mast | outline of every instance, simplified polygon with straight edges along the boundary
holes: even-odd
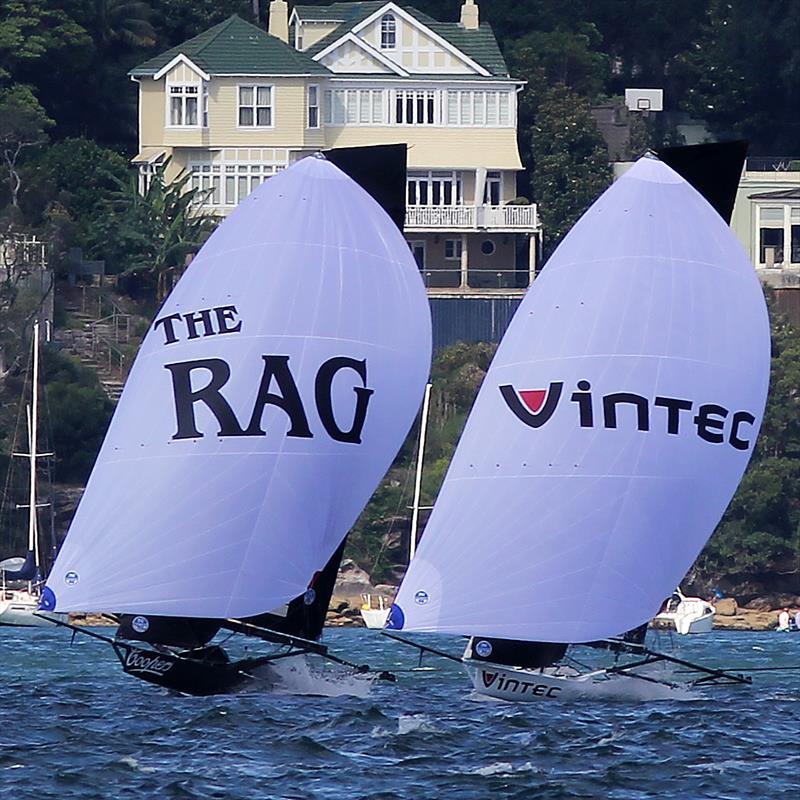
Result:
[[[40,566],[40,556],[38,544],[36,509],[36,477],[38,405],[39,339],[39,325],[38,321],[33,324],[33,360],[32,383],[32,404],[29,410],[29,451],[30,473],[29,508],[29,526],[28,549],[34,553],[37,572]]]
[[[416,550],[422,472],[429,405],[432,383],[426,383],[422,409],[420,432],[419,448],[415,480],[414,498],[413,502],[409,556],[409,561],[413,558]]]

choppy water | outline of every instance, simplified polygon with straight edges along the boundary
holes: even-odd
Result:
[[[459,665],[445,661],[427,661],[437,672],[400,672],[398,683],[376,685],[367,697],[314,698],[267,694],[201,698],[179,698],[123,675],[108,647],[84,639],[69,647],[69,636],[59,631],[0,629],[0,798],[272,798],[372,800],[446,798],[762,798],[796,800],[800,783],[800,672],[757,672],[754,687],[723,687],[686,701],[639,702],[599,701],[582,704],[512,704],[474,699]],[[715,633],[682,641],[682,653],[716,665],[771,666],[800,665],[800,634]],[[325,639],[338,653],[385,667],[413,667],[416,655],[369,630],[330,630]],[[460,644],[440,638],[431,641],[455,651]]]

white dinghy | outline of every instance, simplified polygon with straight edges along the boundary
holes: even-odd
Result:
[[[564,239],[524,299],[500,345],[475,402],[415,558],[402,582],[390,616],[389,629],[473,636],[463,660],[478,692],[527,702],[581,696],[610,681],[674,685],[652,671],[657,661],[686,662],[620,641],[615,649],[629,652],[628,660],[597,670],[564,667],[566,646],[607,640],[647,623],[686,573],[721,518],[753,452],[766,401],[770,360],[770,330],[763,294],[751,264],[727,225],[700,193],[661,160],[644,156],[597,200]],[[745,680],[720,670],[707,670],[697,682]]]
[[[346,535],[400,448],[420,405],[430,366],[431,340],[430,312],[421,276],[403,236],[377,202],[353,180],[324,158],[308,157],[263,183],[214,232],[171,293],[143,341],[83,497],[44,590],[43,609],[61,611],[81,610],[115,615],[121,624],[112,645],[127,674],[189,694],[210,694],[235,690],[277,659],[304,652],[329,655],[318,641]],[[233,662],[219,644],[208,644],[219,629],[263,639],[286,649]]]

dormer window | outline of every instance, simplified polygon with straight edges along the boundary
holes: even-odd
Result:
[[[396,45],[396,17],[392,14],[387,12],[381,19],[381,49],[395,49]]]

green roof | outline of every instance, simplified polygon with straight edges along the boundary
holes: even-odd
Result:
[[[134,76],[146,76],[155,74],[179,55],[183,54],[207,74],[240,74],[269,75],[292,74],[330,74],[329,69],[258,27],[249,23],[234,14],[226,20],[195,37],[139,65],[129,73]]]
[[[488,24],[481,24],[478,30],[467,30],[458,22],[441,23],[435,20],[411,6],[398,4],[406,12],[483,67],[493,76],[508,77],[508,69],[491,28]],[[372,0],[368,2],[337,2],[325,7],[307,6],[299,6],[295,8],[301,20],[342,21],[337,27],[305,52],[309,56],[314,56],[339,39],[386,4],[386,0]]]

